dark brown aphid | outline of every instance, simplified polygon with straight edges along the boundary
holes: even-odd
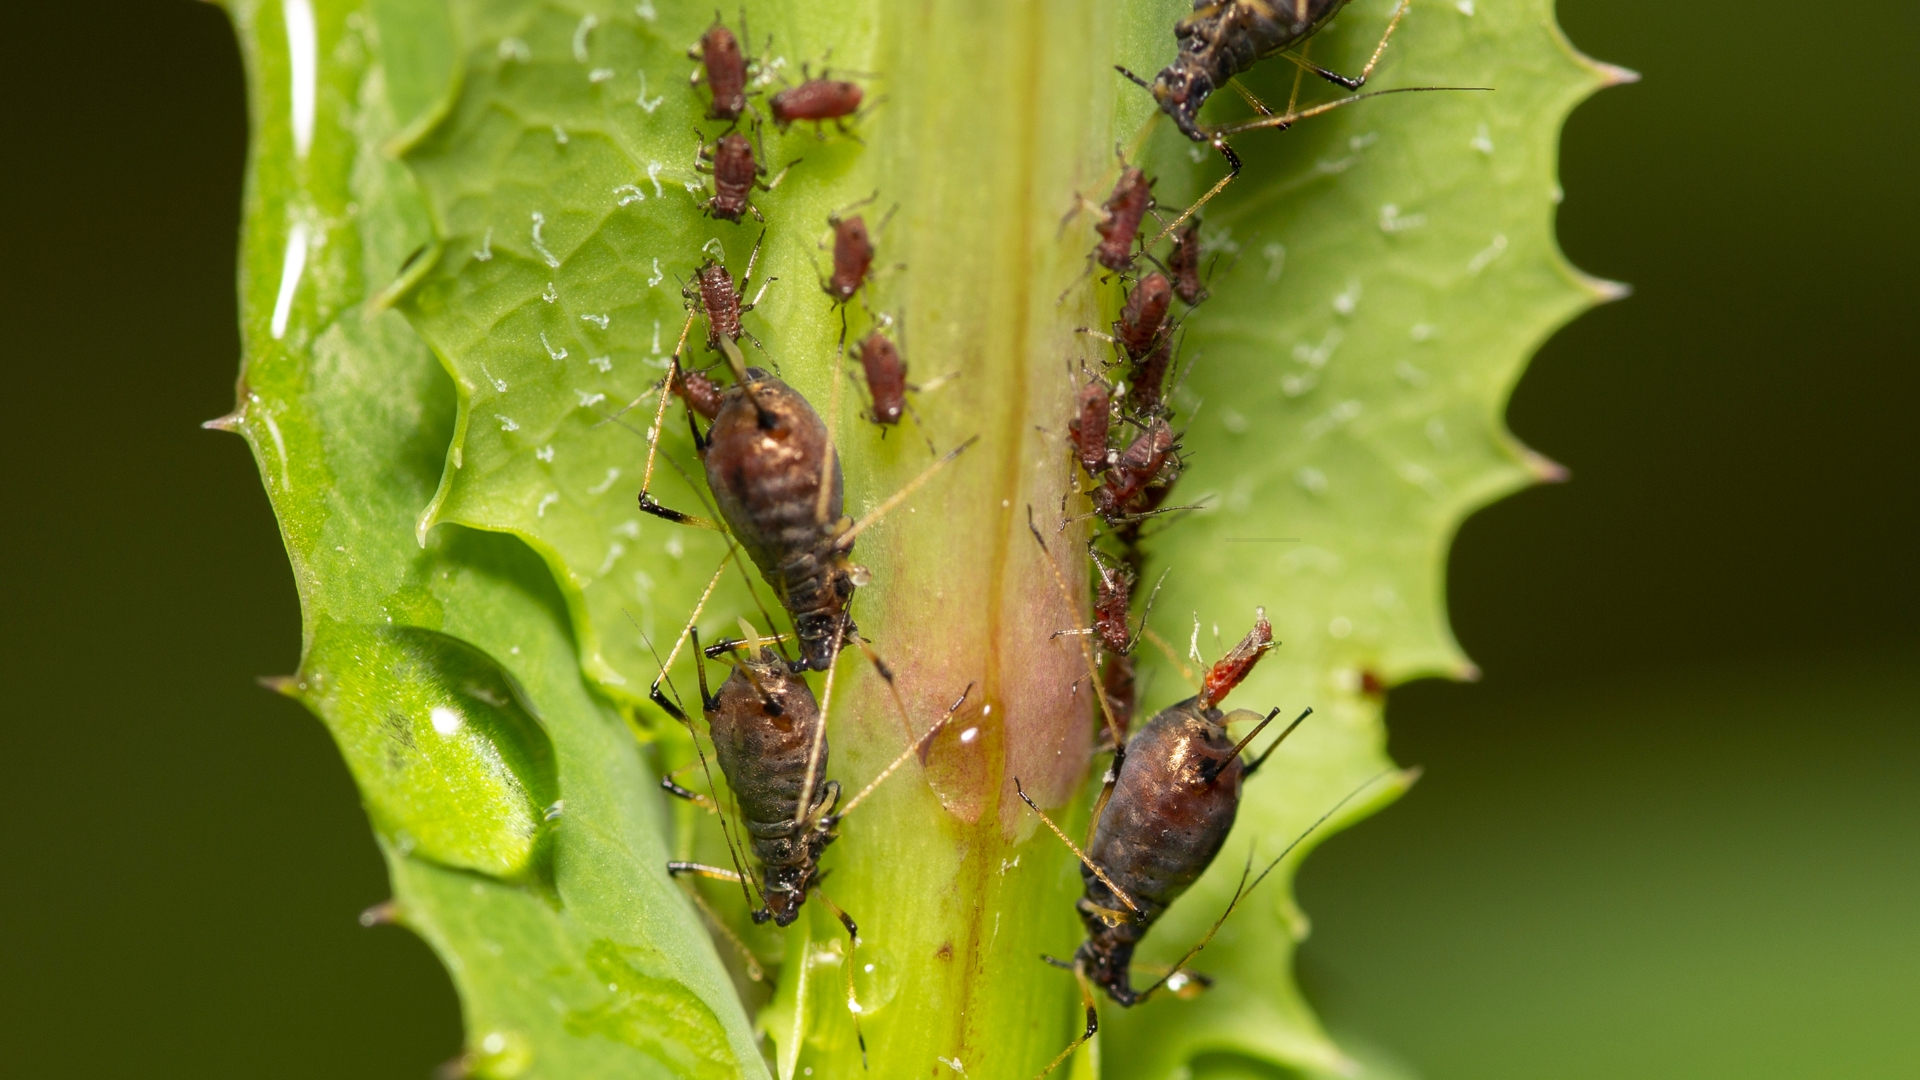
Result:
[[[1074,414],[1069,420],[1068,425],[1077,460],[1090,476],[1097,477],[1108,469],[1112,455],[1107,445],[1111,420],[1110,390],[1104,382],[1094,377],[1078,391]]]
[[[1271,627],[1261,612],[1252,632],[1211,670],[1202,693],[1161,711],[1119,749],[1096,812],[1091,840],[1080,856],[1085,890],[1077,905],[1087,936],[1069,965],[1081,981],[1088,1030],[1067,1052],[1097,1030],[1097,1014],[1088,983],[1101,987],[1119,1006],[1132,1006],[1169,981],[1165,977],[1142,993],[1131,988],[1130,965],[1134,949],[1168,907],[1207,869],[1227,838],[1236,815],[1242,781],[1258,769],[1308,713],[1304,713],[1263,754],[1248,763],[1239,754],[1279,712],[1270,712],[1237,744],[1228,734],[1228,723],[1259,716],[1245,711],[1228,716],[1216,706],[1272,645]],[[1049,818],[1047,824],[1066,840]]]
[[[1140,168],[1126,166],[1109,198],[1103,206],[1104,218],[1094,226],[1102,239],[1095,249],[1095,259],[1101,266],[1116,272],[1125,270],[1131,266],[1133,259],[1132,247],[1138,234],[1142,218],[1152,205],[1151,183]]]
[[[717,18],[697,43],[689,49],[689,57],[702,65],[691,75],[690,84],[698,86],[703,78],[710,88],[712,99],[706,117],[714,120],[737,121],[747,110],[746,84],[749,72],[749,63],[743,54],[738,40]],[[742,12],[743,35],[745,31],[745,16]]]
[[[881,425],[898,425],[907,408],[906,397],[906,365],[893,341],[879,330],[873,330],[859,344],[859,358],[872,401],[872,409],[868,418]]]
[[[1189,307],[1196,306],[1210,295],[1200,277],[1200,262],[1203,253],[1199,233],[1200,223],[1197,219],[1191,221],[1176,234],[1168,265],[1174,277],[1174,292]]]
[[[825,422],[801,394],[761,369],[745,367],[731,341],[722,345],[742,378],[722,390],[711,428],[703,435],[689,413],[696,447],[724,528],[738,540],[791,617],[801,655],[794,670],[828,670],[840,648],[854,640],[858,630],[846,609],[865,572],[848,561],[856,537],[971,445],[973,438],[952,450],[858,523],[843,516],[843,473]],[[644,489],[638,498],[641,510],[670,521],[719,529],[723,526],[662,506]]]
[[[1131,365],[1128,377],[1128,406],[1138,416],[1152,416],[1162,412],[1163,394],[1173,354],[1173,342],[1170,336],[1163,335],[1150,351]]]
[[[805,398],[782,381],[756,368],[747,368],[747,379],[726,388],[711,428],[696,444],[719,512],[792,618],[802,658],[797,667],[824,671],[857,630],[846,610],[855,590],[855,573],[848,559],[852,546],[851,521],[843,517],[843,474],[824,421]]]
[[[1113,325],[1115,340],[1119,342],[1130,359],[1137,361],[1149,353],[1161,338],[1172,294],[1172,287],[1166,275],[1155,271],[1142,278],[1128,293],[1119,319]]]
[[[710,147],[702,138],[696,153],[694,169],[713,176],[713,194],[700,204],[701,210],[716,218],[738,223],[744,214],[751,213],[757,221],[764,222],[764,217],[750,199],[755,188],[770,192],[780,184],[795,162],[791,162],[770,181],[765,179],[766,167],[758,162],[753,145],[745,135],[736,132],[723,135]]]
[[[808,79],[799,85],[782,90],[772,97],[771,108],[775,122],[783,132],[794,122],[810,121],[815,123],[817,132],[823,122],[833,121],[839,130],[845,132],[844,120],[858,113],[864,98],[864,90],[855,83],[823,77]]]
[[[836,839],[837,816],[832,813],[841,793],[839,782],[826,779],[828,753],[818,705],[811,689],[776,653],[763,647],[756,658],[749,649],[735,659],[734,669],[715,694],[710,694],[696,637],[696,659],[703,710],[722,773],[739,804],[748,843],[761,866],[760,905],[751,915],[756,924],[771,920],[783,927],[791,924],[818,877],[818,861],[824,849]],[[689,723],[687,715],[663,694],[656,679],[649,697],[679,722]],[[691,863],[669,863],[670,873],[702,873],[714,869]],[[801,797],[810,758],[815,756],[814,783],[803,807]]]
[[[1203,142],[1216,139],[1216,133],[1200,126],[1196,116],[1210,95],[1256,63],[1303,42],[1323,28],[1348,0],[1196,0],[1193,13],[1179,20],[1174,29],[1179,51],[1175,61],[1161,70],[1150,84],[1122,68],[1122,73],[1151,92],[1159,106],[1191,140]],[[1304,65],[1324,79],[1354,91],[1365,84],[1408,7],[1408,0],[1401,0],[1389,25],[1359,77],[1347,77],[1309,63]]]
[[[1174,436],[1166,419],[1155,417],[1108,468],[1104,483],[1093,495],[1095,513],[1108,521],[1141,514],[1151,510],[1145,498],[1161,475],[1174,447]]]

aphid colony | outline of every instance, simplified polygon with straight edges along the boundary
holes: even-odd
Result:
[[[683,290],[690,311],[659,396],[639,506],[656,517],[724,532],[760,572],[794,629],[785,636],[741,620],[742,637],[701,646],[694,611],[652,687],[651,699],[692,733],[700,767],[708,765],[690,715],[666,676],[683,642],[692,645],[707,736],[738,811],[731,828],[716,799],[663,779],[664,788],[718,813],[733,868],[675,861],[669,871],[738,881],[753,921],[790,925],[810,895],[826,903],[858,946],[855,920],[820,892],[820,860],[842,820],[891,774],[925,749],[973,690],[961,688],[946,715],[917,734],[887,667],[861,637],[850,608],[867,574],[850,560],[856,539],[972,445],[962,442],[858,522],[843,515],[845,481],[831,426],[797,390],[745,358],[740,340],[766,351],[742,323],[773,279],[749,295],[760,249],[758,241],[737,281],[720,258],[705,259]],[[1098,1028],[1093,987],[1128,1007],[1160,990],[1197,991],[1207,980],[1183,968],[1207,939],[1142,991],[1130,977],[1133,950],[1161,915],[1212,864],[1233,825],[1242,786],[1312,710],[1307,710],[1250,761],[1241,754],[1279,713],[1223,713],[1219,706],[1275,643],[1263,611],[1243,640],[1204,672],[1193,695],[1138,725],[1134,651],[1142,640],[1167,648],[1146,626],[1153,595],[1141,596],[1152,529],[1190,508],[1168,502],[1183,469],[1174,413],[1184,373],[1177,370],[1181,321],[1208,298],[1209,263],[1196,205],[1166,224],[1156,212],[1151,177],[1122,160],[1112,191],[1097,209],[1089,260],[1119,285],[1117,315],[1104,329],[1082,328],[1110,357],[1080,361],[1073,410],[1061,424],[1082,507],[1062,506],[1059,533],[1076,520],[1099,522],[1086,548],[1093,625],[1058,632],[1078,639],[1102,723],[1096,750],[1112,753],[1085,846],[1076,845],[1019,789],[1020,796],[1079,857],[1085,889],[1077,907],[1087,936],[1069,961],[1086,1005],[1086,1029],[1041,1073],[1050,1072]],[[1217,146],[1240,171],[1225,136],[1259,127],[1280,127],[1324,108],[1209,129],[1196,120],[1206,98],[1260,59],[1304,42],[1327,23],[1346,0],[1196,0],[1195,12],[1177,25],[1178,58],[1145,86],[1184,135]],[[753,194],[776,189],[797,161],[769,176],[757,103],[763,63],[748,56],[739,37],[717,19],[689,51],[708,94],[707,118],[727,125],[711,139],[699,131],[694,168],[713,177],[700,209],[716,219],[766,221]],[[871,324],[850,348],[872,400],[868,419],[887,428],[909,415],[907,369],[891,318],[865,308],[887,221],[870,228],[860,210],[877,194],[832,214],[826,222],[832,263],[820,285],[843,320],[838,349],[848,353],[847,311],[857,300]],[[905,735],[898,757],[851,800],[830,777],[826,732],[838,654],[849,644],[866,653],[891,691]],[[659,432],[671,397],[682,400],[711,499],[712,519],[666,508],[649,493]],[[847,133],[866,97],[861,85],[801,71],[804,81],[773,93],[765,105],[780,132],[801,121]],[[705,345],[731,377],[723,383],[687,363],[687,337],[696,318],[706,321]],[[1071,606],[1079,597],[1030,508],[1029,524]],[[1349,79],[1295,57],[1304,69],[1354,90],[1364,83],[1387,44],[1384,36],[1360,76]],[[724,657],[733,668],[713,691],[705,662]],[[849,952],[846,992],[864,1058]],[[825,673],[820,698],[804,679],[808,671]],[[1235,721],[1251,725],[1237,742],[1228,732]]]

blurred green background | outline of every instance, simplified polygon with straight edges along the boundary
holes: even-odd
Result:
[[[1300,889],[1315,926],[1300,971],[1336,1028],[1389,1050],[1428,1079],[1920,1076],[1920,455],[1915,446],[1920,336],[1918,7],[1886,0],[1849,4],[1840,18],[1788,0],[1562,0],[1562,23],[1582,49],[1647,76],[1584,105],[1566,128],[1560,236],[1578,266],[1637,287],[1634,298],[1585,316],[1543,348],[1509,414],[1520,438],[1573,469],[1572,484],[1523,493],[1464,527],[1448,574],[1456,632],[1487,675],[1478,685],[1416,684],[1390,695],[1394,755],[1428,771],[1407,801],[1330,844],[1308,864]],[[7,346],[4,605],[6,827],[0,843],[0,1072],[23,1077],[425,1077],[459,1050],[458,1006],[433,957],[403,930],[359,928],[356,912],[385,898],[384,875],[346,773],[318,722],[251,680],[293,668],[299,627],[290,571],[242,442],[196,426],[229,408],[238,347],[233,279],[245,122],[238,57],[222,13],[189,0],[125,0],[12,8],[0,44]]]

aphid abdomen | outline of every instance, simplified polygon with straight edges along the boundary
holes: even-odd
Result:
[[[905,412],[906,366],[893,342],[883,334],[875,331],[861,342],[860,360],[873,402],[873,420],[882,424],[898,424]]]
[[[1086,889],[1080,911],[1089,938],[1080,950],[1094,977],[1118,1003],[1129,1005],[1134,997],[1126,974],[1133,948],[1163,912],[1203,874],[1225,843],[1237,813],[1242,768],[1219,709],[1202,709],[1193,698],[1163,710],[1130,739],[1114,789],[1102,813],[1086,854],[1139,906],[1134,913],[1084,866]],[[1099,909],[1123,915],[1110,925]]]
[[[726,27],[716,23],[701,38],[702,61],[712,95],[712,102],[707,115],[710,119],[731,121],[739,119],[746,109],[746,63],[736,38]]]
[[[842,119],[855,113],[860,107],[864,94],[861,87],[851,82],[826,79],[811,79],[799,85],[779,92],[772,99],[771,106],[775,121],[783,128],[797,121],[822,121]]]
[[[822,670],[831,661],[836,627],[844,641],[855,629],[843,614],[852,589],[833,541],[843,512],[843,475],[823,420],[801,394],[757,368],[749,368],[749,382],[728,389],[710,431],[704,463],[709,484],[722,517],[794,619],[807,666]],[[828,485],[823,506],[821,485],[824,477]]]
[[[1163,336],[1149,353],[1136,359],[1129,372],[1128,404],[1135,413],[1143,417],[1161,413],[1167,375],[1172,361],[1172,339]]]

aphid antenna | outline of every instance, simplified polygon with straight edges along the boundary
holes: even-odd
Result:
[[[1417,770],[1399,770],[1394,766],[1373,775],[1343,797],[1290,842],[1250,883],[1248,877],[1253,856],[1251,850],[1240,882],[1226,908],[1206,934],[1175,963],[1169,967],[1167,975],[1161,977],[1136,996],[1136,1003],[1144,1001],[1152,994],[1161,988],[1210,942],[1239,903],[1256,888],[1293,851],[1350,802],[1383,778],[1396,773],[1407,776],[1410,784],[1419,775]]]
[[[877,187],[869,196],[855,201],[830,212],[827,219],[830,225],[837,225],[848,212],[873,203],[877,201],[879,193]],[[891,217],[891,210],[887,216]]]
[[[981,439],[976,433],[938,459],[871,511],[861,518],[835,540],[835,549],[843,552],[850,549],[856,537],[878,522],[888,513],[900,505],[936,474],[959,457]]]
[[[923,752],[930,743],[950,722],[969,695],[975,684],[971,681],[945,713],[928,731],[917,739],[912,739],[904,750],[858,793],[824,822],[830,829],[846,817],[876,789],[909,759]]]
[[[1129,645],[1129,651],[1136,646],[1146,632],[1147,622],[1151,609],[1164,582],[1173,568],[1169,565],[1163,571],[1149,595]]]
[[[1089,871],[1121,901],[1128,911],[1136,915],[1140,915],[1140,908],[1130,895],[1109,877],[1107,873],[1088,857],[1079,846],[1072,841],[1033,800],[1024,790],[1018,777],[1015,777],[1016,792],[1021,800],[1033,810],[1047,826]]]
[[[1126,734],[1121,728],[1111,703],[1107,697],[1090,643],[1083,636],[1077,643],[1081,651],[1089,679],[1108,731],[1116,748],[1116,762],[1124,752]],[[1030,503],[1027,508],[1029,528],[1055,581],[1060,594],[1069,611],[1077,613],[1079,609],[1078,599],[1051,553],[1034,519],[1033,509]],[[1110,772],[1108,776],[1113,776],[1117,769]]]

